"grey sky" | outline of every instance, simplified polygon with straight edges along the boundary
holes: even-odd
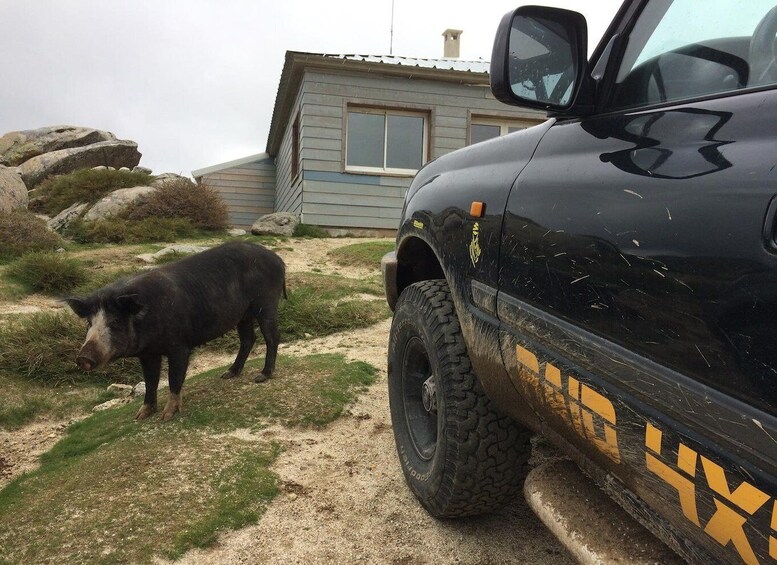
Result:
[[[331,53],[385,54],[389,53],[391,0],[335,0],[330,2],[239,0],[0,0],[2,71],[0,90],[0,135],[8,131],[63,124],[97,127],[138,142],[143,158],[140,163],[156,171],[189,174],[191,170],[264,151],[285,50]],[[521,1],[395,0],[394,55],[442,57],[442,32],[447,28],[462,29],[462,59],[489,59],[494,32],[502,15],[518,6]],[[621,0],[524,2],[559,6],[581,11],[588,19],[592,44],[600,37]]]

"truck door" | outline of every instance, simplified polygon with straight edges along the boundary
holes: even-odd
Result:
[[[679,523],[721,558],[755,562],[768,556],[771,527],[777,463],[777,247],[774,236],[777,205],[777,71],[772,48],[777,22],[772,2],[698,2],[678,0],[647,3],[634,25],[600,112],[591,117],[558,121],[543,138],[535,155],[514,184],[506,208],[500,259],[498,314],[503,324],[502,352],[514,383],[548,427],[605,468],[674,523]],[[757,497],[747,509],[729,494],[742,484]]]

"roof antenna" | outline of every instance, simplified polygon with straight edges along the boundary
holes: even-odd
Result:
[[[392,2],[391,7],[392,5],[391,14],[391,19],[390,40],[390,55],[393,55],[393,44],[394,22],[394,0],[392,0]]]

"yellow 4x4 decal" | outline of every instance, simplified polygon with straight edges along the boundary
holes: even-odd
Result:
[[[777,559],[777,501],[744,479],[735,489],[729,488],[731,483],[724,468],[679,441],[676,463],[661,460],[663,433],[657,426],[645,421],[645,459],[647,471],[656,476],[677,492],[677,502],[685,518],[724,547],[731,544],[745,563],[755,565],[760,563],[745,529],[748,519],[771,501],[771,535],[763,536],[760,532],[756,541],[763,543],[768,536],[768,554],[773,559]],[[621,453],[618,441],[616,409],[612,402],[602,394],[572,376],[564,375],[553,363],[545,362],[542,368],[536,355],[519,344],[516,348],[516,357],[519,364],[518,378],[529,388],[546,407],[559,417],[584,440],[589,442],[615,463],[621,463]],[[700,519],[697,507],[697,484],[707,485],[713,494],[714,512],[704,525]],[[704,478],[697,472],[700,460]]]

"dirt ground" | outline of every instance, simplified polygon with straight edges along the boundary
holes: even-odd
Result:
[[[516,501],[496,515],[460,521],[441,521],[431,518],[415,500],[405,485],[395,451],[388,405],[386,381],[386,348],[390,323],[389,319],[369,328],[280,345],[279,355],[301,355],[320,352],[342,352],[350,358],[367,362],[380,369],[377,381],[351,406],[347,414],[324,429],[291,430],[278,427],[262,431],[262,438],[278,441],[286,448],[272,467],[281,479],[281,493],[256,525],[221,535],[214,547],[189,552],[178,562],[187,564],[278,563],[366,563],[408,565],[431,563],[497,564],[506,563],[562,564],[573,561],[522,500]],[[31,426],[15,432],[0,432],[0,487],[17,474],[35,467],[39,455],[51,447],[61,435],[69,422],[53,422]],[[336,267],[327,262],[326,251],[364,239],[292,240],[278,250],[291,272],[316,270],[359,278],[375,273],[365,269]],[[201,355],[193,359],[190,374],[231,362],[233,356]],[[236,435],[247,442],[258,438],[249,433]],[[51,305],[38,302],[34,305],[45,309]]]

